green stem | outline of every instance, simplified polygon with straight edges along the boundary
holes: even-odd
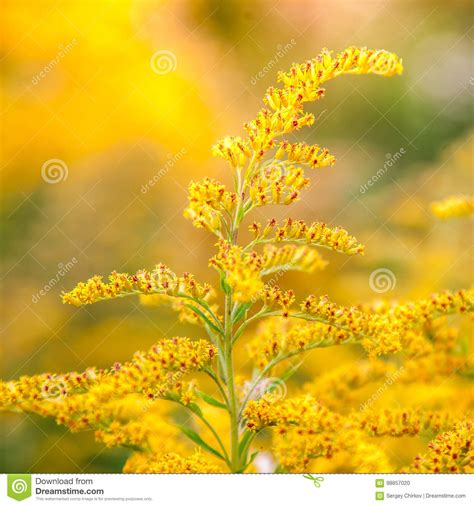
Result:
[[[231,471],[235,472],[240,468],[239,455],[239,441],[238,410],[237,403],[234,380],[234,374],[232,346],[232,321],[231,317],[232,307],[232,294],[227,294],[225,300],[225,357],[228,398],[228,402],[231,431],[230,437],[231,449]]]
[[[244,321],[239,327],[233,336],[233,345],[241,335],[247,326],[254,321],[258,319],[268,315],[268,309],[265,307],[259,310],[259,311],[249,318]]]

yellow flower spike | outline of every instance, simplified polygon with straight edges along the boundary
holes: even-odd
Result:
[[[327,430],[336,430],[340,425],[340,416],[332,412],[323,406],[314,398],[308,395],[294,398],[281,400],[269,394],[258,400],[249,402],[244,412],[244,416],[246,420],[246,425],[248,429],[254,431],[271,426],[287,426],[291,425],[306,426],[311,426],[314,431]]]
[[[254,243],[279,242],[287,242],[299,244],[304,244],[326,248],[349,255],[363,254],[364,250],[364,246],[357,241],[356,238],[350,235],[343,229],[339,227],[332,228],[321,222],[314,222],[309,225],[302,220],[296,221],[289,218],[281,226],[273,219],[269,221],[264,229],[257,224],[251,226],[255,236]]]
[[[431,205],[432,214],[441,219],[446,219],[464,217],[469,216],[474,213],[474,198],[471,196],[452,196],[443,200],[434,202]]]
[[[328,324],[317,322],[309,322],[293,319],[272,318],[264,322],[258,327],[254,337],[247,346],[248,353],[251,359],[255,361],[257,368],[262,369],[272,362],[278,362],[284,359],[311,349],[332,346],[336,346],[348,341],[353,342],[358,341],[351,334]],[[294,300],[294,294],[283,292],[275,287],[271,287],[262,293],[262,298],[267,306],[281,308],[283,316],[288,316],[290,307]]]
[[[219,466],[209,461],[209,457],[204,455],[199,451],[195,451],[195,453],[189,457],[184,457],[174,452],[150,454],[137,453],[128,459],[124,468],[124,473],[149,473],[160,474],[164,473],[179,474],[197,474],[202,473],[206,474],[219,473],[223,472]]]
[[[336,161],[334,156],[330,154],[326,148],[321,148],[317,145],[309,145],[305,143],[297,143],[291,144],[284,140],[280,145],[277,152],[277,157],[281,158],[283,153],[286,153],[289,161],[299,163],[303,163],[312,168],[321,168],[333,165]]]
[[[291,244],[286,244],[280,247],[269,244],[264,246],[263,254],[262,275],[268,275],[276,272],[281,273],[289,271],[300,271],[310,273],[323,269],[327,266],[327,262],[322,258],[318,251],[313,248],[305,246],[299,246]]]
[[[109,371],[99,370],[88,370],[83,373],[69,373],[65,375],[43,375],[23,378],[9,382],[0,382],[0,409],[6,409],[13,407],[19,410],[53,414],[64,424],[71,422],[76,429],[83,424],[87,425],[102,413],[106,402],[114,398],[134,394],[142,394],[151,398],[163,396],[174,389],[190,388],[182,382],[182,377],[192,371],[201,370],[209,365],[217,353],[217,349],[206,340],[192,341],[187,338],[176,338],[160,340],[147,353],[137,352],[132,361],[122,364],[116,363]],[[87,420],[77,420],[77,414],[81,413]]]
[[[438,294],[433,294],[429,299],[401,304],[353,307],[349,308],[330,302],[327,296],[322,297],[310,296],[301,304],[302,315],[308,314],[307,319],[312,319],[340,329],[344,333],[360,341],[371,357],[380,354],[394,353],[403,348],[402,339],[409,331],[419,328],[431,320],[450,314],[472,313],[474,309],[474,290],[461,291],[455,292],[445,292]]]
[[[158,294],[176,297],[190,297],[204,300],[213,289],[207,284],[200,285],[195,281],[193,276],[188,273],[178,276],[162,264],[158,264],[153,271],[142,270],[133,275],[113,272],[109,277],[109,283],[104,283],[102,276],[94,276],[87,281],[79,283],[73,290],[62,294],[63,303],[78,306],[90,304],[104,300],[131,295],[151,295]]]
[[[191,220],[196,228],[204,228],[221,237],[225,232],[228,218],[236,207],[238,200],[236,193],[227,191],[225,186],[214,179],[207,178],[199,182],[191,182],[188,188],[188,197],[189,203],[184,212],[184,217]]]
[[[260,173],[255,174],[252,178],[250,184],[249,196],[253,206],[256,207],[271,204],[281,204],[288,205],[298,200],[302,189],[306,188],[310,184],[310,180],[304,176],[304,170],[300,167],[290,166],[286,167],[275,165],[267,168]]]
[[[215,156],[219,156],[228,161],[234,169],[238,167],[243,167],[248,161],[251,155],[251,151],[248,145],[248,141],[243,140],[239,137],[228,136],[214,145],[212,149],[212,154]]]
[[[342,431],[335,433],[319,433],[310,428],[294,427],[285,427],[274,430],[273,440],[274,450],[280,464],[286,471],[296,473],[303,473],[315,459],[325,459],[325,465],[334,472],[341,470],[362,473],[369,473],[394,471],[387,454],[381,449],[379,445],[373,442],[360,430],[346,428]]]
[[[428,451],[424,456],[418,455],[410,466],[402,471],[412,473],[474,473],[474,451],[472,443],[474,439],[474,423],[471,421],[463,421],[458,423],[450,430],[439,435],[428,444]]]
[[[403,70],[402,61],[393,53],[383,50],[371,50],[364,47],[359,48],[350,47],[333,57],[330,51],[324,49],[319,56],[302,64],[296,64],[292,66],[289,72],[279,72],[278,78],[287,88],[316,90],[324,83],[331,79],[344,74],[375,74],[387,77],[401,74]]]
[[[225,274],[225,281],[233,291],[234,298],[238,302],[247,302],[255,298],[264,285],[261,279],[262,261],[262,257],[254,252],[248,253],[244,253],[240,247],[221,240],[217,243],[218,249],[218,253],[210,259],[209,265],[215,268]]]
[[[266,285],[258,295],[263,302],[265,306],[270,307],[277,307],[281,308],[283,317],[287,317],[289,313],[289,309],[295,301],[295,296],[292,290],[285,291],[274,285]]]
[[[275,147],[275,138],[313,124],[315,115],[303,112],[303,103],[318,100],[324,95],[324,90],[319,86],[328,80],[343,74],[375,74],[389,77],[402,73],[402,62],[395,54],[385,51],[351,47],[333,57],[329,51],[323,50],[318,57],[302,64],[296,64],[292,66],[289,72],[280,72],[277,79],[285,85],[281,90],[272,86],[268,89],[264,98],[265,102],[271,109],[263,109],[258,112],[256,119],[243,124],[247,133],[249,142],[255,153],[258,160],[262,159],[267,151]],[[233,150],[229,147],[237,144],[232,137],[220,142],[217,149],[219,154],[230,161],[234,167],[236,163],[231,154]],[[330,159],[329,165],[335,161]]]

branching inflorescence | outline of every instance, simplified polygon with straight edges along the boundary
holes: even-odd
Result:
[[[413,358],[415,366],[405,366],[399,380],[409,382],[418,366],[439,375],[468,374],[470,365],[455,351],[456,334],[446,320],[473,311],[473,291],[442,292],[415,302],[343,306],[324,296],[311,295],[297,303],[294,291],[281,289],[269,276],[294,271],[313,273],[328,264],[317,249],[321,248],[351,256],[364,254],[364,246],[343,228],[292,218],[246,223],[252,238],[245,245],[238,240],[243,221],[259,206],[294,204],[310,184],[309,171],[334,166],[335,158],[326,147],[291,142],[284,137],[314,123],[314,115],[304,110],[305,104],[325,97],[324,83],[343,74],[373,74],[388,77],[402,73],[401,59],[386,51],[351,47],[336,55],[326,50],[317,57],[277,75],[281,86],[268,88],[264,98],[266,107],[259,111],[255,119],[244,124],[245,135],[224,137],[211,151],[231,166],[233,189],[209,177],[189,184],[189,201],[183,215],[197,227],[215,234],[217,250],[208,263],[218,273],[219,291],[186,273],[180,277],[163,265],[131,275],[113,272],[106,281],[96,275],[63,295],[63,302],[79,306],[129,295],[138,295],[144,304],[168,305],[180,313],[180,319],[201,325],[207,339],[172,338],[159,341],[146,353],[137,353],[131,362],[113,365],[109,370],[90,369],[82,373],[46,374],[0,383],[1,408],[50,416],[73,430],[94,429],[97,439],[109,446],[124,446],[134,450],[123,470],[127,472],[242,472],[249,468],[257,453],[255,438],[265,430],[274,433],[270,447],[281,471],[304,471],[313,461],[344,455],[343,469],[371,472],[392,470],[390,460],[372,439],[380,436],[399,437],[438,433],[425,455],[415,458],[411,471],[472,470],[472,451],[467,443],[472,434],[472,423],[464,420],[465,411],[382,410],[374,408],[348,412],[342,405],[352,392],[397,371],[396,362],[378,360],[379,355],[397,354]],[[352,343],[364,347],[370,359],[349,371],[336,371],[305,386],[297,397],[282,400],[271,388],[262,388],[284,362],[311,350]],[[251,332],[246,348],[255,370],[244,384],[235,367],[235,352],[241,338]],[[199,425],[173,425],[164,421],[170,414],[169,403],[190,411]],[[452,200],[434,205],[434,213],[444,216],[465,214],[472,203]],[[215,384],[215,396],[200,390],[196,374]]]

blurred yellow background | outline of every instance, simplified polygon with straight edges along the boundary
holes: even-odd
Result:
[[[176,272],[191,271],[201,280],[216,282],[214,273],[207,269],[207,258],[213,254],[213,239],[182,218],[188,180],[211,176],[228,183],[231,177],[225,164],[211,158],[210,146],[225,134],[240,135],[242,122],[254,117],[266,87],[276,83],[276,71],[317,55],[324,46],[339,51],[352,44],[394,51],[404,59],[405,73],[399,78],[347,77],[328,84],[326,98],[311,109],[317,116],[316,126],[303,132],[307,141],[327,146],[338,160],[335,169],[312,173],[313,186],[291,211],[296,218],[322,220],[346,228],[367,246],[365,258],[325,256],[332,261],[325,273],[312,277],[292,273],[282,280],[282,287],[296,287],[300,299],[308,293],[327,294],[342,304],[379,297],[369,288],[368,277],[375,268],[388,268],[396,275],[396,283],[386,296],[396,298],[424,296],[437,289],[469,286],[472,280],[471,225],[465,222],[439,223],[429,215],[430,201],[472,189],[472,75],[470,2],[412,1],[372,1],[102,0],[6,0],[2,6],[2,302],[2,379],[12,379],[24,374],[78,370],[94,365],[102,367],[127,359],[138,349],[145,349],[161,336],[187,335],[198,337],[199,328],[179,324],[171,312],[140,306],[137,300],[125,300],[78,309],[62,305],[58,294],[95,273],[105,275],[114,270],[134,271],[162,261]],[[72,435],[52,421],[31,416],[2,414],[1,472],[119,472],[128,453],[124,450],[105,450],[87,433]],[[302,382],[361,353],[350,349],[313,352],[299,375]],[[409,461],[418,448],[414,442],[403,447]],[[389,168],[369,186],[367,182],[391,160]],[[288,209],[270,209],[277,216],[287,215]],[[265,208],[259,219],[274,215]]]

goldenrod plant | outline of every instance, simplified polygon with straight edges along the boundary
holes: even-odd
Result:
[[[468,419],[473,400],[472,393],[460,396],[446,411],[434,391],[423,407],[378,408],[369,395],[357,410],[349,400],[365,398],[357,393],[384,380],[411,386],[454,375],[472,378],[472,355],[463,347],[466,315],[473,311],[474,293],[468,289],[427,295],[423,300],[400,302],[379,301],[347,307],[322,296],[311,295],[300,301],[292,290],[282,290],[274,281],[288,271],[317,272],[327,264],[319,249],[326,249],[346,255],[362,255],[365,247],[344,229],[290,217],[261,224],[250,217],[255,207],[294,204],[310,183],[309,171],[333,166],[336,158],[324,147],[286,140],[286,136],[314,123],[314,115],[304,110],[304,104],[322,99],[325,93],[323,83],[345,74],[374,74],[388,78],[402,73],[402,62],[394,53],[351,47],[338,54],[323,50],[318,57],[278,74],[280,86],[267,89],[264,107],[254,120],[244,124],[245,135],[226,137],[213,147],[213,154],[225,160],[233,174],[232,189],[210,177],[189,184],[189,202],[184,214],[196,227],[215,235],[216,251],[208,263],[217,275],[216,287],[197,281],[189,272],[179,276],[163,264],[131,274],[113,272],[106,280],[96,275],[63,295],[64,303],[80,306],[136,294],[143,304],[172,307],[183,321],[198,325],[195,336],[159,340],[148,352],[138,352],[127,364],[115,363],[108,369],[92,368],[80,373],[30,375],[0,384],[0,396],[2,409],[52,417],[73,431],[94,429],[96,438],[108,446],[127,447],[131,452],[123,471],[135,473],[198,473],[259,471],[254,462],[260,452],[274,463],[275,472],[305,472],[313,469],[361,472],[401,471],[379,444],[377,439],[421,436],[433,439],[424,453],[414,457],[411,465],[401,470],[414,472],[473,472],[473,423]],[[347,368],[323,374],[304,385],[296,385],[294,397],[286,389],[305,354],[317,349],[352,344],[363,347],[368,357]],[[473,203],[451,202],[436,205],[433,212],[444,215],[461,214]],[[237,360],[244,352],[254,368],[250,376]],[[191,416],[178,423],[174,407],[187,411]],[[242,239],[241,229],[246,228],[249,240]]]

